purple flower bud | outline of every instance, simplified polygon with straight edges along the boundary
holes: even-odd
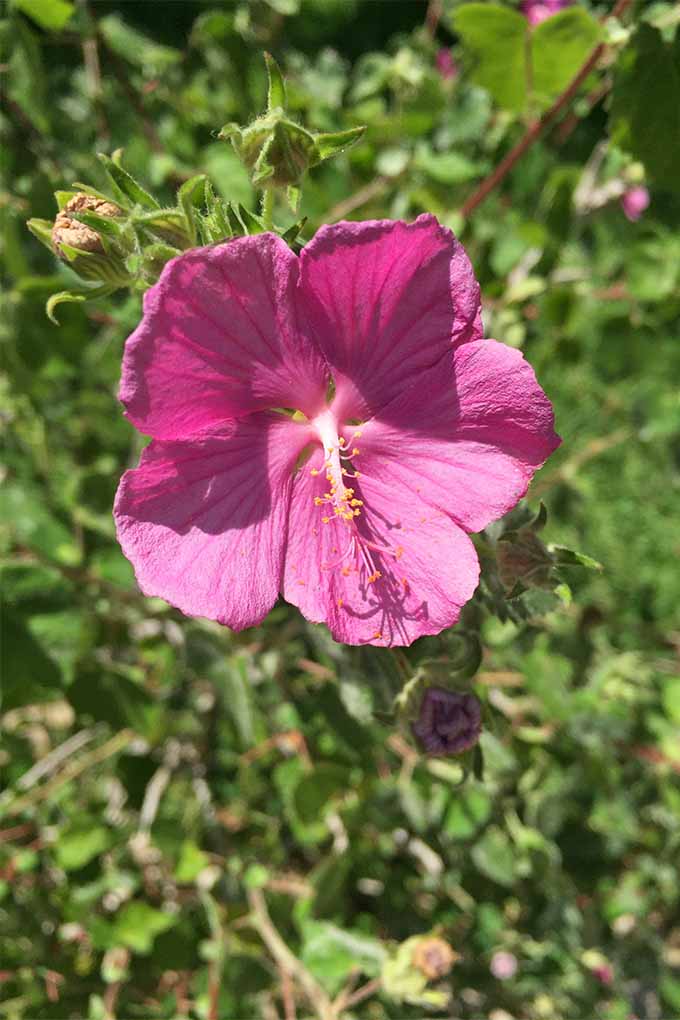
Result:
[[[436,63],[438,71],[443,79],[448,80],[455,78],[458,72],[458,68],[451,54],[450,49],[444,47],[438,50],[436,58]]]
[[[490,969],[493,976],[499,980],[509,980],[516,974],[518,967],[518,961],[514,954],[506,951],[499,951],[494,953],[490,962]]]
[[[480,703],[474,695],[459,693],[439,687],[429,687],[425,692],[421,702],[418,720],[412,725],[413,733],[421,743],[426,753],[434,755],[456,755],[468,750],[477,743],[481,730],[481,710]]]
[[[642,214],[650,204],[650,196],[646,187],[642,186],[637,186],[627,190],[623,195],[621,199],[621,203],[625,216],[632,222],[639,220]]]

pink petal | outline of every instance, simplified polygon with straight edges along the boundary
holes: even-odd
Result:
[[[521,352],[492,340],[470,342],[456,349],[448,366],[442,365],[432,372],[423,386],[415,388],[389,405],[379,417],[361,426],[360,455],[353,461],[363,476],[401,489],[403,498],[426,502],[429,506],[443,510],[467,531],[478,531],[510,510],[526,492],[532,476],[561,442],[554,432],[553,409]]]
[[[295,294],[298,277],[298,260],[285,243],[271,233],[236,239],[218,247],[195,249],[167,263],[157,284],[145,294],[143,321],[126,342],[120,396],[135,427],[157,439],[181,439],[248,412],[274,407],[292,407],[313,415],[325,398],[327,370],[321,355],[298,329]]]
[[[310,469],[322,469],[323,454],[318,450],[296,476],[291,504],[284,582],[284,597],[313,622],[326,622],[335,640],[349,644],[408,645],[421,635],[436,634],[457,621],[462,606],[470,599],[478,583],[479,567],[473,544],[464,532],[445,514],[404,495],[398,486],[388,485],[363,476],[351,482],[364,505],[355,525],[335,519],[324,525],[325,508],[314,506],[314,496],[322,496],[327,485],[323,471],[315,478]],[[347,550],[353,533],[361,539],[366,559]],[[370,584],[368,578],[377,570],[382,576]]]
[[[300,255],[300,289],[313,336],[332,367],[338,393],[336,408],[340,416],[365,417],[387,404],[426,369],[436,364],[453,345],[482,337],[479,288],[462,245],[430,215],[422,215],[412,224],[395,221],[344,223],[322,227]]]
[[[281,581],[294,462],[311,435],[306,427],[276,414],[259,413],[244,418],[210,434],[187,441],[153,441],[143,452],[139,467],[124,474],[118,490],[114,512],[120,544],[135,570],[140,587],[146,595],[162,597],[188,615],[209,617],[238,630],[260,622],[278,598]]]

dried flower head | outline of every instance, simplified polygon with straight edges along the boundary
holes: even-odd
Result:
[[[430,981],[441,979],[449,973],[453,966],[460,957],[443,938],[435,936],[431,936],[418,941],[414,949],[412,959],[413,966],[418,970]]]
[[[427,688],[422,699],[418,718],[411,729],[429,755],[456,755],[468,750],[476,744],[481,731],[481,708],[478,699],[472,694],[460,693],[443,688],[431,686]]]
[[[104,249],[99,234],[89,226],[74,218],[73,213],[88,211],[103,217],[117,217],[123,214],[121,209],[113,203],[84,193],[78,193],[69,200],[56,216],[52,231],[52,240],[55,251],[60,255],[62,243],[84,252],[104,254]]]

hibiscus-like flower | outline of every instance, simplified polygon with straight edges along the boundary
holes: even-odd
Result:
[[[557,445],[551,406],[520,352],[482,337],[479,289],[462,245],[430,215],[411,223],[380,221],[324,226],[298,257],[271,232],[185,253],[167,264],[158,283],[146,293],[143,320],[126,343],[120,396],[132,423],[153,438],[136,468],[123,475],[114,509],[119,539],[145,594],[160,596],[190,615],[210,617],[237,630],[260,623],[281,593],[311,621],[327,623],[335,640],[354,644],[407,645],[420,635],[437,633],[454,623],[478,584],[479,565],[468,533],[480,530],[513,507],[526,490],[533,473]]]

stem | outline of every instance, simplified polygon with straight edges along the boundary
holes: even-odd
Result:
[[[123,750],[134,738],[134,733],[128,729],[124,729],[102,745],[72,763],[46,783],[22,797],[16,798],[0,805],[5,812],[7,816],[13,816],[52,796],[56,790],[65,783],[73,780],[90,768],[102,762]]]
[[[530,125],[523,136],[462,206],[461,212],[466,219],[503,180],[518,161],[531,146],[568,106],[574,98],[582,84],[597,64],[605,50],[606,45],[603,41],[595,47],[567,87],[544,114]],[[618,18],[625,12],[632,0],[618,0],[609,16]]]
[[[274,193],[272,189],[268,188],[262,192],[261,209],[261,214],[264,224],[266,230],[271,231],[274,226],[273,221]]]
[[[316,1013],[318,1020],[335,1020],[335,1011],[329,997],[313,976],[288,947],[275,927],[269,914],[263,894],[259,889],[252,889],[247,892],[250,909],[250,920],[270,952],[280,970],[284,971],[298,982]]]

